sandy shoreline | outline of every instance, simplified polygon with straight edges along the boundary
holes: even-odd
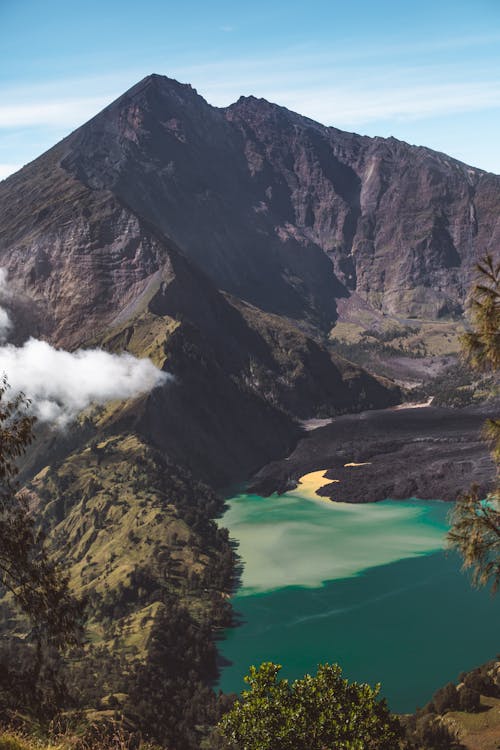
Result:
[[[484,420],[496,408],[496,402],[459,409],[436,407],[426,402],[426,406],[403,405],[406,408],[367,411],[360,414],[339,416],[332,423],[305,435],[286,460],[276,461],[261,469],[254,478],[252,491],[260,495],[288,492],[291,485],[295,485],[298,477],[305,477],[310,497],[316,500],[318,495],[331,497],[336,502],[362,503],[379,501],[387,498],[398,499],[410,498],[454,500],[471,483],[477,483],[484,492],[488,491],[494,479],[495,469],[487,448],[480,435]],[[319,466],[329,468],[328,474],[341,481],[333,484],[324,477],[324,471],[311,472]],[[363,464],[357,467],[346,465],[350,463]]]
[[[333,482],[335,483],[340,481],[336,479],[331,479],[324,477],[329,469],[324,469],[316,471],[310,472],[298,478],[297,483],[297,487],[285,494],[300,494],[300,496],[304,498],[322,502],[331,502],[330,498],[317,494],[317,490],[329,483]]]

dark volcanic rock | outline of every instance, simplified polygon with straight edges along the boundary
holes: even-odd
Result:
[[[273,455],[284,455],[297,435],[293,419],[392,405],[399,399],[398,389],[331,354],[321,339],[336,318],[336,300],[354,292],[372,306],[409,315],[435,316],[460,311],[474,259],[496,245],[499,235],[500,178],[472,169],[443,155],[395,141],[362,137],[322,126],[285,109],[250,96],[223,110],[212,107],[190,87],[160,76],[149,76],[47,153],[0,184],[0,265],[6,268],[14,295],[17,343],[31,333],[68,348],[114,340],[115,351],[125,348],[145,311],[157,319],[181,324],[171,340],[165,335],[163,367],[182,374],[185,425],[169,394],[153,408],[147,399],[133,418],[178,458],[197,430],[197,451],[209,457],[213,476],[250,471]],[[135,347],[135,354],[147,354],[146,348]]]
[[[300,319],[307,317],[326,327],[335,319],[335,299],[342,289],[333,273],[331,263],[315,243],[280,237],[278,229],[283,219],[260,209],[259,196],[248,169],[244,143],[238,128],[226,119],[224,112],[212,107],[190,87],[159,76],[151,76],[140,83],[70,137],[63,167],[93,189],[109,190],[140,216],[144,217],[171,239],[222,288],[265,309]]]
[[[210,106],[195,90],[164,77],[149,76],[41,158],[0,184],[0,262],[9,268],[16,284],[50,310],[50,298],[65,299],[69,288],[68,263],[85,262],[88,281],[80,303],[83,315],[92,317],[96,299],[97,273],[113,273],[112,287],[102,282],[102,294],[130,299],[159,264],[157,250],[142,242],[147,225],[181,250],[221,288],[265,310],[328,329],[336,318],[336,300],[354,291],[376,309],[405,316],[428,317],[460,313],[476,259],[500,245],[500,177],[470,167],[442,154],[389,139],[363,137],[329,128],[258,98],[243,98],[224,111]]]
[[[309,472],[322,469],[327,470],[325,484],[317,493],[336,501],[359,503],[379,501],[387,498],[398,499],[410,498],[453,500],[473,483],[477,483],[485,494],[492,487],[496,470],[481,435],[481,430],[486,416],[491,415],[491,406],[462,409],[450,409],[430,407],[366,412],[361,414],[339,417],[330,424],[308,434],[286,460],[272,463],[262,469],[253,479],[250,491],[268,495],[275,491],[282,492],[295,487],[299,477]],[[358,466],[345,466],[351,463],[365,464]]]
[[[500,237],[500,178],[470,167],[430,149],[410,146],[393,138],[368,138],[326,127],[267,102],[250,97],[241,99],[227,111],[228,118],[242,129],[250,172],[269,211],[279,211],[282,218],[281,233],[301,237],[320,246],[331,259],[337,276],[349,290],[355,290],[376,308],[405,316],[432,317],[460,312],[470,281],[470,270],[479,256],[497,250]]]

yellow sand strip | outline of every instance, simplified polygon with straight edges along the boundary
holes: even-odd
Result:
[[[367,465],[371,465],[371,462],[363,462],[361,463],[352,462],[344,464],[344,467],[358,467]]]
[[[333,482],[338,482],[341,480],[333,479],[325,479],[325,475],[328,469],[308,473],[298,479],[298,486],[295,490],[291,490],[288,494],[300,494],[301,497],[308,499],[318,500],[330,502],[329,497],[323,497],[317,494],[318,489],[328,483]]]

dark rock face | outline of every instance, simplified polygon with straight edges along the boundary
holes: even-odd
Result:
[[[310,471],[326,469],[325,481],[318,494],[336,501],[357,503],[374,502],[386,499],[405,499],[412,497],[453,501],[472,484],[477,484],[484,494],[491,490],[495,475],[495,466],[481,437],[481,430],[485,419],[493,408],[489,406],[458,409],[429,407],[367,412],[357,415],[343,416],[307,435],[285,461],[274,462],[265,467],[255,476],[250,490],[263,494],[283,492],[296,486],[298,478]]]
[[[406,316],[429,317],[460,313],[476,259],[500,245],[500,177],[467,166],[444,155],[390,139],[363,137],[323,126],[263,100],[244,97],[224,111],[211,106],[190,87],[154,74],[141,82],[41,158],[0,184],[0,262],[8,268],[15,285],[43,307],[47,334],[59,325],[53,299],[75,309],[75,326],[86,320],[93,326],[137,297],[166,259],[160,244],[174,245],[210,277],[216,286],[265,310],[328,329],[336,318],[336,300],[354,291],[377,309]],[[77,268],[85,287],[71,288]],[[58,335],[67,339],[71,322],[66,319]]]
[[[94,188],[108,189],[170,237],[223,288],[267,310],[296,317],[310,316],[318,325],[327,326],[335,317],[334,299],[355,289],[378,309],[407,316],[433,317],[460,312],[470,281],[470,272],[477,258],[499,246],[500,179],[428,149],[413,147],[394,139],[366,138],[323,126],[263,100],[243,98],[226,110],[212,108],[191,88],[155,75],[142,82],[72,136],[63,166]]]
[[[320,125],[262,100],[243,98],[224,111],[210,106],[190,87],[159,76],[149,76],[58,145],[0,185],[0,265],[6,268],[16,302],[15,317],[17,342],[31,333],[68,348],[101,342],[145,313],[180,322],[180,330],[164,341],[165,368],[182,373],[188,427],[181,436],[182,417],[169,396],[152,410],[148,401],[134,419],[178,459],[196,428],[201,452],[213,456],[213,475],[225,480],[255,468],[270,456],[286,453],[296,436],[293,419],[394,404],[400,396],[395,388],[332,355],[321,340],[336,319],[336,300],[354,293],[375,308],[405,315],[435,316],[460,312],[474,261],[500,239],[500,179],[425,149],[390,140],[364,138]],[[238,436],[230,426],[231,420],[245,433]],[[174,422],[173,439],[165,434]]]
[[[500,178],[470,167],[429,149],[413,147],[394,139],[368,138],[325,127],[262,100],[250,98],[241,100],[227,110],[227,117],[240,127],[244,139],[249,169],[260,188],[264,204],[271,210],[281,207],[282,232],[290,231],[319,246],[331,259],[337,276],[349,290],[356,290],[376,308],[405,316],[431,317],[460,312],[470,281],[470,271],[478,257],[497,248],[500,237],[499,203],[500,199]]]
[[[167,115],[158,110],[180,90],[184,96],[179,102],[203,133],[204,114],[196,119],[201,99],[188,88],[172,84],[159,91],[154,79],[143,84],[82,129],[0,185],[0,265],[7,268],[15,306],[13,313],[17,343],[34,334],[58,346],[105,345],[115,351],[126,349],[132,336],[157,336],[162,329],[156,363],[175,374],[176,382],[127,408],[122,429],[134,428],[168,455],[219,487],[249,474],[272,457],[289,453],[299,434],[294,418],[324,412],[328,414],[398,402],[400,390],[335,357],[322,345],[283,319],[221,292],[213,282],[219,268],[227,287],[238,269],[265,302],[265,284],[283,286],[282,305],[294,304],[296,315],[313,316],[314,303],[282,279],[279,265],[272,265],[268,276],[264,256],[270,246],[263,246],[255,259],[249,248],[237,248],[236,256],[253,265],[253,277],[246,276],[248,269],[221,256],[208,224],[213,210],[215,229],[219,220],[232,222],[233,233],[239,220],[230,207],[217,213],[211,203],[198,223],[189,215],[189,201],[197,202],[196,186],[185,177],[185,186],[162,182],[159,164],[167,147],[156,132]],[[191,233],[210,238],[200,262],[171,238],[184,239]],[[332,284],[330,260],[316,247],[315,253],[329,274],[318,274],[318,289]],[[214,127],[223,127],[218,148],[222,150],[230,124],[214,109]],[[215,184],[224,178],[224,162],[211,154]],[[141,141],[133,135],[146,115],[150,130],[147,136],[140,130]],[[192,173],[207,144],[202,143],[192,158]],[[135,342],[134,354],[148,355],[147,345]],[[331,290],[323,296],[334,311],[335,299]],[[236,201],[236,183],[223,187]],[[145,96],[141,109],[134,100]]]
[[[316,244],[278,236],[277,227],[282,218],[268,215],[260,210],[259,197],[248,169],[244,144],[239,129],[226,119],[224,113],[208,105],[192,88],[153,75],[136,86],[70,138],[63,167],[92,188],[109,190],[128,206],[170,238],[220,287],[265,309],[300,319],[310,316],[325,326],[335,318],[335,298],[340,289],[328,259]]]

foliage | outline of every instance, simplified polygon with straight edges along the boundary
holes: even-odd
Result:
[[[54,725],[46,735],[40,736],[39,732],[22,731],[9,727],[4,729],[0,728],[0,750],[160,750],[159,747],[145,742],[137,734],[126,729],[121,722],[111,719],[105,722],[94,723],[89,725],[78,722],[75,727],[72,721],[69,726]]]
[[[454,684],[453,683],[449,683],[438,690],[433,697],[432,701],[435,711],[439,714],[444,714],[445,712],[458,709],[459,703],[459,694]]]
[[[470,712],[477,712],[480,708],[480,694],[477,690],[464,686],[459,692],[459,707],[461,711]]]
[[[146,662],[138,664],[129,686],[129,696],[124,712],[142,732],[145,736],[177,750],[190,750],[198,747],[205,726],[213,724],[217,717],[217,700],[215,694],[207,685],[216,675],[216,650],[211,635],[209,622],[196,623],[186,609],[177,605],[173,600],[169,607],[164,609],[154,628]]]
[[[473,584],[477,586],[485,586],[490,583],[494,594],[497,590],[500,583],[500,514],[493,505],[494,499],[484,501],[475,486],[458,500],[450,515],[453,524],[448,534],[448,543],[459,550],[463,559],[463,568],[471,568]]]
[[[9,592],[17,604],[30,620],[32,628],[31,637],[39,644],[45,643],[62,648],[76,641],[81,607],[69,591],[67,578],[60,567],[50,560],[41,535],[35,528],[29,494],[18,490],[16,480],[18,470],[16,462],[32,441],[34,418],[27,413],[29,402],[21,393],[11,401],[6,398],[9,385],[4,377],[0,386],[0,587]]]
[[[45,530],[53,556],[65,564],[73,589],[86,597],[87,642],[74,647],[64,660],[48,660],[55,678],[38,691],[39,705],[25,692],[31,681],[26,679],[34,651],[16,636],[0,639],[0,696],[11,687],[8,708],[25,708],[27,716],[51,717],[51,706],[61,706],[65,715],[79,713],[101,723],[111,715],[122,718],[129,730],[176,750],[198,750],[201,738],[220,718],[219,699],[210,687],[217,676],[215,633],[230,621],[230,606],[223,592],[232,589],[235,555],[226,530],[219,529],[213,518],[221,514],[225,504],[218,495],[134,435],[108,432],[99,439],[92,438],[38,473],[28,486],[31,497],[38,498],[37,521]],[[6,606],[0,612],[3,633],[13,633]]]
[[[437,691],[430,702],[414,714],[400,717],[406,733],[407,743],[404,750],[464,750],[470,731],[474,734],[475,741],[480,743],[482,729],[486,730],[486,736],[499,723],[496,711],[492,709],[500,698],[500,664],[498,657],[471,671],[459,674],[458,685],[450,683]]]
[[[470,305],[473,323],[473,330],[463,335],[463,343],[466,355],[472,366],[479,370],[500,370],[500,262],[495,262],[489,254],[477,267],[480,278],[473,291]]]
[[[465,750],[465,746],[460,741],[456,733],[452,728],[442,721],[441,716],[436,716],[433,712],[416,717],[404,717],[404,723],[407,729],[408,739],[408,750]]]
[[[498,679],[500,672],[496,660],[488,663],[469,672],[460,674],[460,681],[469,689],[486,696],[490,696],[496,698],[500,698],[500,682]]]
[[[29,750],[29,744],[24,738],[13,732],[5,732],[0,734],[0,750]]]
[[[339,355],[362,366],[373,365],[371,358],[374,355],[382,355],[388,357],[403,356],[413,359],[418,359],[427,356],[427,351],[423,343],[411,348],[405,348],[401,342],[397,346],[393,343],[394,339],[388,339],[382,336],[374,336],[371,332],[369,337],[363,337],[357,342],[349,342],[338,339],[332,339],[331,342],[332,349]]]
[[[472,569],[474,585],[483,586],[490,584],[495,593],[500,583],[500,491],[498,480],[500,461],[500,418],[487,420],[484,430],[485,437],[491,445],[492,455],[497,467],[497,483],[495,489],[485,500],[480,496],[476,487],[463,495],[451,513],[451,528],[448,535],[448,545],[458,550],[463,559],[463,567]],[[490,255],[478,267],[480,278],[472,293],[471,308],[473,329],[463,336],[464,351],[469,363],[478,370],[497,372],[500,368],[500,263],[496,263]]]
[[[462,408],[484,400],[485,394],[494,393],[494,386],[493,377],[482,374],[478,377],[478,373],[471,368],[467,363],[460,361],[447,366],[443,371],[428,381],[421,387],[412,391],[412,399],[417,400],[424,399],[431,395],[433,396],[432,406],[440,406],[456,408]]]
[[[278,677],[281,666],[271,663],[263,663],[259,668],[251,667],[250,674],[244,679],[251,687],[222,719],[219,725],[219,732],[224,742],[223,747],[246,750],[396,750],[402,737],[402,729],[397,719],[390,714],[384,700],[378,699],[379,687],[371,688],[368,684],[349,683],[343,676],[339,665],[319,665],[316,677],[308,675],[291,683]]]

